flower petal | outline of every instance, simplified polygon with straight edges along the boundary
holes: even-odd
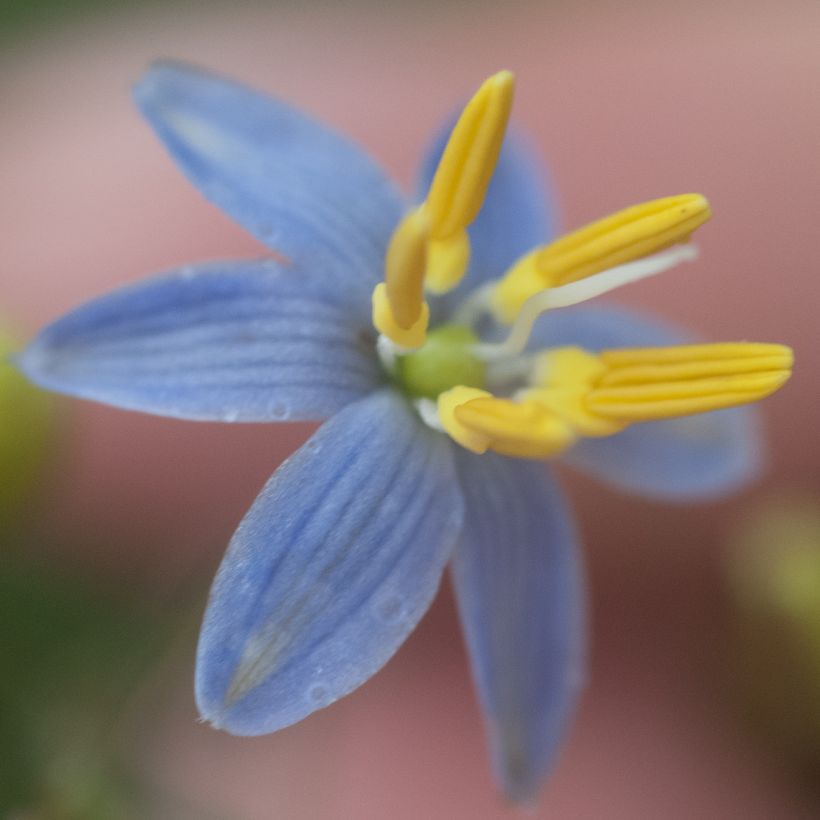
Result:
[[[181,64],[161,62],[150,69],[135,89],[136,103],[187,176],[207,198],[224,210],[262,242],[300,263],[342,271],[346,275],[336,285],[341,289],[364,287],[364,309],[369,310],[370,291],[382,275],[387,242],[404,209],[404,200],[382,171],[363,151],[341,136],[288,105],[226,79]]]
[[[761,471],[763,458],[761,438],[755,412],[748,408],[737,408],[675,419],[637,424],[609,438],[582,440],[567,453],[564,460],[575,468],[582,470],[615,487],[648,497],[667,500],[690,501],[718,497],[736,490],[755,478]]]
[[[430,605],[462,523],[462,501],[454,476],[450,447],[444,438],[423,427],[403,397],[385,390],[351,406],[330,420],[271,478],[237,530],[215,580],[200,636],[196,682],[198,705],[203,716],[217,726],[237,735],[256,735],[277,730],[344,696],[368,679],[391,657]]]
[[[467,292],[487,281],[500,277],[512,263],[522,255],[548,240],[554,232],[554,218],[552,205],[548,198],[544,173],[525,137],[517,132],[506,136],[481,212],[469,229],[471,245],[471,259],[468,273],[461,285],[447,299],[457,305]],[[438,137],[429,150],[422,164],[419,183],[420,197],[424,197],[431,182],[451,129],[447,128]]]
[[[285,268],[271,261],[213,263],[186,268],[111,293],[84,304],[44,329],[19,358],[17,364],[32,381],[48,389],[135,410],[185,419],[239,421],[306,420],[324,418],[371,391],[383,379],[373,352],[374,340],[363,333],[326,292],[327,287],[294,268]]]
[[[515,800],[532,799],[553,763],[584,679],[584,606],[575,537],[566,504],[544,466],[488,454],[479,457],[460,451],[456,461],[465,501],[464,534],[452,561],[452,574],[479,699],[485,715],[496,774],[508,795]]]
[[[581,440],[563,456],[566,462],[614,486],[649,497],[684,501],[717,496],[730,492],[751,481],[760,471],[763,459],[763,445],[754,407],[742,407],[676,419],[636,424],[611,437]],[[611,347],[656,346],[692,342],[691,335],[638,312],[620,308],[600,306],[551,311],[539,320],[530,343],[531,349],[565,345],[579,345],[593,351]]]
[[[594,352],[610,347],[626,347],[657,346],[692,342],[693,335],[659,318],[636,310],[599,302],[593,306],[572,307],[553,310],[543,314],[535,323],[528,346],[528,350],[538,350],[550,347],[577,345]],[[503,336],[508,330],[501,328],[500,332]]]

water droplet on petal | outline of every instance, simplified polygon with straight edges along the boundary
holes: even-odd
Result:
[[[321,449],[321,445],[314,439],[310,439],[305,443],[304,448],[307,451],[314,454],[318,453]]]
[[[404,601],[399,595],[391,594],[376,601],[375,611],[378,618],[384,622],[389,624],[398,622],[402,619],[405,613],[404,608]]]
[[[272,405],[270,410],[272,418],[278,420],[284,420],[288,418],[290,414],[290,410],[287,405],[280,403],[276,403]]]
[[[322,705],[329,702],[329,694],[326,686],[321,683],[314,683],[307,689],[307,698],[315,705]]]
[[[270,246],[275,246],[280,242],[282,235],[282,231],[267,223],[259,223],[256,227],[256,235],[266,244]]]

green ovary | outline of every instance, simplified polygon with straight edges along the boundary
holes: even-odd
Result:
[[[427,340],[421,349],[398,358],[396,369],[396,379],[406,392],[417,397],[436,398],[439,394],[459,385],[484,389],[486,381],[486,364],[470,351],[479,339],[470,328],[459,325],[443,325],[428,333]]]

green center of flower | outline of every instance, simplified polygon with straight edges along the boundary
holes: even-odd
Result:
[[[480,388],[484,388],[486,381],[486,364],[471,351],[479,338],[469,327],[451,324],[441,326],[428,333],[424,346],[414,352],[397,357],[395,375],[397,380],[406,392],[414,396],[434,399],[444,392],[458,385]]]

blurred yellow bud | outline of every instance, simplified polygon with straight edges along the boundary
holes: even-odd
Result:
[[[31,385],[14,367],[9,357],[18,347],[12,335],[4,328],[0,326],[0,529],[5,529],[33,484],[44,460],[50,436],[52,413],[52,401],[46,393]]]

